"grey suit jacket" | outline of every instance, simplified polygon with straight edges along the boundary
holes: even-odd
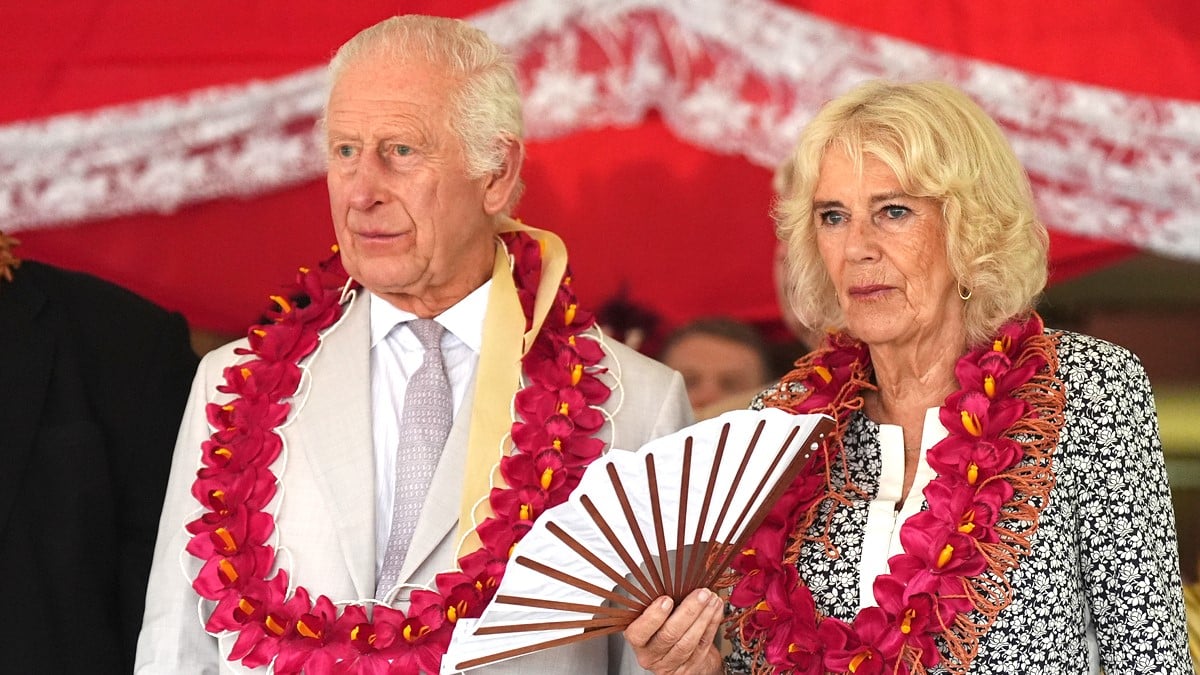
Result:
[[[318,351],[305,362],[302,381],[287,421],[278,430],[284,441],[284,451],[273,467],[281,482],[275,504],[277,561],[290,574],[290,582],[343,603],[372,598],[375,587],[375,498],[369,364],[370,334],[367,296],[361,293],[347,308],[339,323],[327,330]],[[212,433],[205,416],[205,404],[232,398],[216,391],[225,368],[247,358],[233,353],[246,342],[242,339],[206,355],[196,376],[176,448],[153,561],[137,658],[136,673],[241,673],[250,671],[226,659],[237,635],[213,637],[205,632],[202,618],[211,613],[212,603],[200,599],[190,586],[201,562],[184,551],[189,537],[183,526],[198,515],[200,506],[189,492],[200,464],[200,444]],[[612,416],[612,448],[635,450],[646,441],[686,426],[692,419],[680,375],[614,341],[607,341],[603,363],[621,383],[605,406]],[[437,573],[454,568],[457,526],[470,416],[470,394],[456,418],[419,519],[400,579],[405,584],[429,585]],[[601,640],[592,640],[506,662],[480,672],[630,672],[629,659],[609,658],[610,645]]]

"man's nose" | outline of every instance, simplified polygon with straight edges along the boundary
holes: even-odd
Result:
[[[370,152],[364,152],[360,158],[350,184],[349,203],[353,209],[364,211],[384,202],[387,194],[385,180],[386,167],[381,159],[377,154]]]

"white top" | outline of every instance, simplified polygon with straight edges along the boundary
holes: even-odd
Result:
[[[399,309],[373,293],[369,293],[371,334],[370,367],[371,377],[372,425],[375,463],[376,541],[376,574],[380,573],[391,527],[395,485],[395,463],[407,383],[424,359],[424,347],[409,327],[397,325],[418,318],[413,314]],[[441,341],[444,365],[452,391],[455,416],[460,409],[477,366],[481,347],[483,326],[491,284],[490,280],[434,319],[446,329]]]
[[[905,453],[903,429],[900,425],[878,424],[882,466],[877,498],[871,501],[863,540],[863,551],[860,566],[859,608],[877,605],[873,589],[875,578],[888,572],[888,560],[893,556],[904,552],[900,540],[900,528],[908,518],[921,510],[923,505],[923,490],[936,474],[929,466],[926,455],[929,449],[949,434],[940,422],[938,407],[928,408],[924,420],[917,471],[906,500],[900,510],[896,510],[903,488]]]

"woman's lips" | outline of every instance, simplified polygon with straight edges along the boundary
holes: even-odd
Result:
[[[868,285],[852,286],[849,290],[849,296],[859,299],[869,299],[878,297],[894,288],[890,286],[882,285]]]

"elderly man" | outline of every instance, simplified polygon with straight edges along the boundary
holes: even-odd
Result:
[[[437,671],[458,617],[477,616],[491,597],[513,545],[541,512],[566,498],[588,464],[609,448],[631,449],[688,423],[690,415],[680,376],[601,335],[573,295],[562,244],[553,234],[525,227],[507,217],[521,190],[522,126],[512,67],[485,35],[459,21],[405,15],[368,28],[343,46],[331,61],[332,87],[326,109],[328,185],[339,258],[300,273],[294,293],[278,296],[273,320],[205,358],[197,375],[174,457],[139,644],[138,673],[273,672],[400,672]],[[511,660],[496,668],[522,673],[614,670],[604,639]]]

